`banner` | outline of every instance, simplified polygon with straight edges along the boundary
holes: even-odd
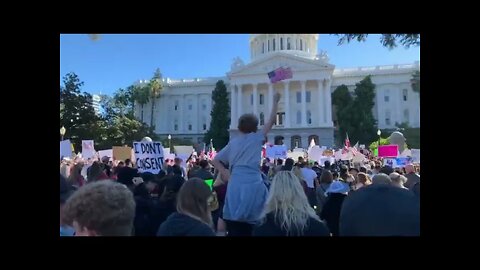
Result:
[[[420,163],[420,149],[411,149],[412,161],[412,162],[419,163]]]
[[[101,160],[104,156],[110,157],[108,158],[113,158],[113,150],[111,149],[107,149],[105,150],[99,150],[98,153]]]
[[[276,159],[286,159],[287,157],[287,149],[285,145],[271,145],[266,147],[266,157]]]
[[[140,173],[149,172],[154,174],[158,174],[162,168],[164,159],[162,143],[158,142],[149,142],[144,141],[140,142],[133,142],[133,148],[135,156],[135,162]]]
[[[92,140],[82,140],[82,157],[85,159],[92,158],[95,156],[94,141]]]
[[[313,160],[319,162],[322,156],[324,149],[321,148],[317,145],[316,145],[312,147],[308,150],[308,158],[309,160]]]
[[[365,155],[362,155],[364,154],[358,152],[354,157],[353,155],[353,162],[356,163],[363,163],[366,159]]]
[[[397,157],[398,155],[398,145],[382,145],[384,146],[379,146],[378,151],[378,156],[381,157]]]
[[[72,153],[71,143],[69,139],[60,142],[60,159],[62,159],[66,157],[71,159]]]
[[[272,84],[286,79],[290,79],[294,76],[293,75],[290,67],[286,68],[281,67],[276,69],[275,70],[268,73],[268,76]]]
[[[383,161],[383,165],[392,167],[393,168],[398,168],[396,167],[402,168],[404,167],[411,162],[412,159],[409,157],[399,157],[397,158],[385,158]]]
[[[112,156],[114,160],[120,160],[124,161],[127,159],[132,159],[132,148],[127,146],[126,147],[118,146],[113,146],[112,149]]]

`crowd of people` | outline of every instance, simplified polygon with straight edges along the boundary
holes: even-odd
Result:
[[[382,165],[381,159],[374,158],[362,164],[343,163],[339,162],[311,163],[301,157],[296,161],[292,159],[262,160],[260,153],[275,119],[279,95],[276,95],[271,115],[262,130],[258,130],[258,119],[253,115],[247,114],[240,117],[238,129],[242,134],[232,139],[211,161],[204,156],[189,160],[185,169],[181,159],[166,160],[163,168],[158,174],[140,173],[130,159],[114,163],[107,157],[99,161],[62,161],[60,169],[60,236],[278,236],[420,236],[420,167],[409,164],[402,168],[394,168]]]

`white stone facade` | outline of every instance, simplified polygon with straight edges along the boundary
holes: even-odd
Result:
[[[154,120],[156,132],[163,136],[169,135],[190,139],[194,142],[201,142],[210,125],[212,104],[211,94],[218,80],[224,81],[230,94],[231,116],[230,134],[234,137],[237,133],[238,118],[245,113],[253,113],[259,117],[261,125],[269,118],[274,93],[279,92],[281,96],[277,118],[277,124],[273,129],[268,140],[273,141],[273,136],[280,135],[285,137],[284,143],[290,147],[307,147],[312,137],[318,144],[329,146],[333,145],[334,119],[332,113],[331,92],[344,83],[353,92],[356,83],[368,75],[372,75],[372,80],[376,87],[376,98],[373,112],[380,128],[395,128],[395,123],[408,122],[411,127],[420,127],[420,109],[419,94],[412,91],[410,80],[414,71],[419,69],[419,62],[407,65],[380,66],[345,69],[337,69],[331,64],[325,52],[317,53],[318,34],[255,34],[250,37],[251,62],[246,64],[239,58],[234,59],[231,69],[225,77],[172,80],[168,78],[162,78],[164,88],[160,97],[155,102]],[[292,68],[293,78],[272,85],[266,73],[283,66]],[[136,117],[150,124],[151,101],[142,107],[136,104]]]

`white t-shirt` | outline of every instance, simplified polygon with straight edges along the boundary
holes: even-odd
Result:
[[[317,174],[312,169],[308,168],[301,168],[301,172],[304,179],[306,181],[307,187],[312,188],[314,188],[314,179],[317,178]]]

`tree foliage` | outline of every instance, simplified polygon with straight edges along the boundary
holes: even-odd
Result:
[[[406,48],[413,46],[420,46],[420,34],[382,34],[380,40],[383,46],[392,49],[396,48],[400,45]],[[365,42],[369,34],[334,34],[340,37],[338,41],[338,45],[343,45],[341,44],[349,43],[353,40],[360,42]]]
[[[344,141],[348,132],[350,142],[356,142],[358,141],[363,144],[369,143],[375,140],[376,132],[376,121],[373,116],[372,111],[374,105],[375,91],[374,93],[375,86],[372,82],[370,76],[366,76],[363,80],[356,84],[353,98],[346,85],[340,85],[334,92],[332,98],[332,103],[335,105],[339,129],[340,142]]]
[[[414,74],[412,74],[411,84],[413,92],[420,93],[420,71],[415,71]]]
[[[229,140],[229,131],[228,131],[230,123],[230,107],[228,99],[228,94],[223,80],[219,80],[216,84],[216,86],[212,93],[213,107],[211,113],[211,122],[210,127],[205,136],[204,141],[208,144],[212,138],[215,149],[220,149],[227,145]]]

